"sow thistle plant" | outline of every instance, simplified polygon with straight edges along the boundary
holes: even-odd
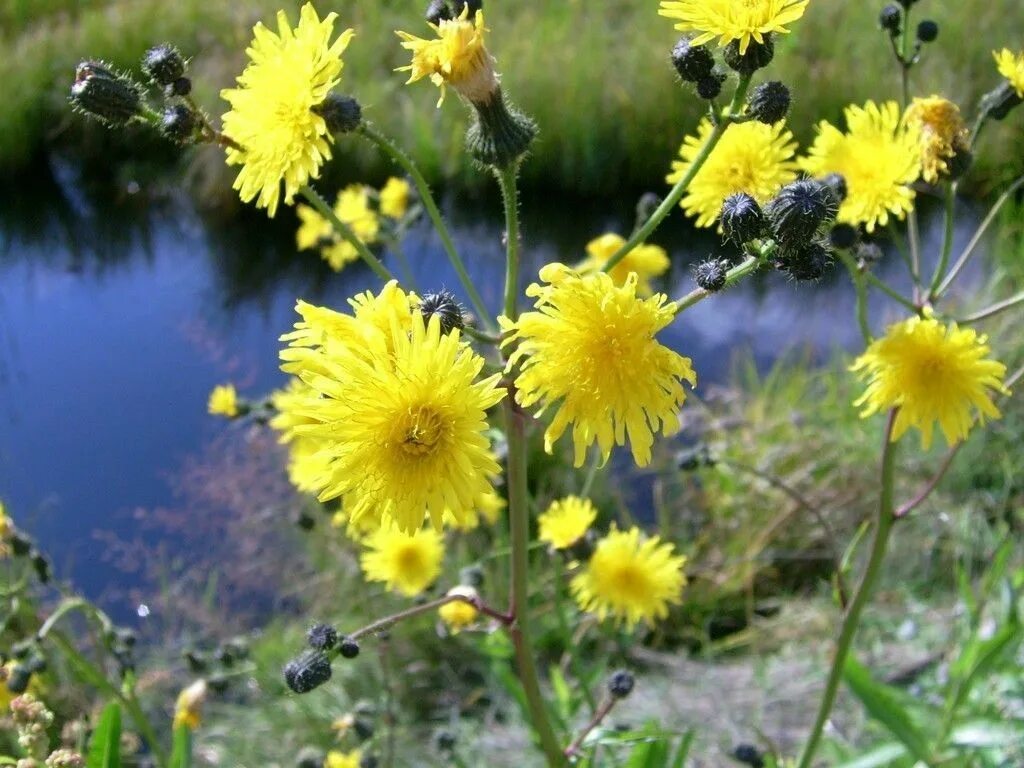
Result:
[[[900,99],[852,105],[818,123],[813,143],[801,151],[788,124],[790,90],[780,81],[753,82],[774,57],[776,39],[797,30],[808,0],[664,0],[656,10],[684,34],[667,56],[685,88],[679,97],[705,101],[708,115],[681,141],[679,156],[667,169],[668,193],[644,212],[629,238],[606,232],[561,263],[546,264],[521,293],[517,173],[539,128],[504,93],[480,2],[433,0],[423,32],[397,31],[410,86],[429,79],[440,91],[439,108],[452,90],[471,112],[466,150],[500,185],[505,212],[506,280],[500,312],[484,304],[425,180],[411,157],[366,119],[357,98],[339,91],[346,47],[359,38],[332,13],[321,19],[310,3],[303,6],[296,26],[282,10],[273,29],[257,23],[238,84],[221,92],[228,106],[218,124],[191,99],[186,60],[169,44],[151,49],[143,63],[148,86],[97,61],[80,64],[70,98],[77,109],[114,127],[144,121],[181,144],[218,144],[237,171],[238,196],[274,216],[294,204],[299,250],[316,250],[337,271],[361,259],[382,281],[381,287],[351,298],[347,308],[317,307],[298,299],[294,329],[282,336],[281,368],[292,377],[287,386],[263,399],[245,400],[228,384],[210,394],[209,412],[269,422],[289,448],[289,475],[297,488],[333,505],[335,524],[358,551],[365,579],[411,600],[442,577],[451,530],[508,525],[507,608],[475,577],[441,585],[442,597],[421,600],[359,629],[314,625],[306,649],[284,668],[286,684],[300,695],[327,683],[338,658],[355,659],[361,646],[397,623],[432,613],[449,633],[505,631],[513,647],[521,695],[538,747],[548,765],[598,764],[596,746],[616,741],[602,724],[636,682],[627,670],[610,676],[604,695],[575,680],[593,707],[587,724],[552,721],[534,643],[542,565],[578,606],[573,622],[606,622],[635,642],[685,600],[687,544],[664,540],[639,526],[610,524],[588,496],[591,480],[619,449],[640,468],[652,463],[656,438],[671,439],[699,377],[690,359],[659,341],[660,331],[687,320],[686,309],[758,271],[777,269],[808,289],[837,263],[846,268],[858,294],[856,318],[865,346],[849,370],[864,382],[864,393],[849,407],[886,418],[873,538],[858,586],[845,606],[820,707],[796,766],[811,767],[896,522],[916,509],[936,487],[958,448],[987,419],[999,418],[998,402],[1016,382],[972,325],[1024,303],[1024,294],[963,317],[945,299],[993,218],[988,216],[966,250],[952,261],[956,192],[988,121],[1005,119],[1024,96],[1024,53],[995,52],[997,82],[968,125],[960,107],[940,95],[913,96],[911,73],[939,28],[924,20],[911,35],[911,0],[883,9],[880,24],[891,42],[902,84]],[[396,248],[406,227],[421,213],[430,219],[472,309],[435,285],[426,293],[392,274],[375,245]],[[715,228],[733,252],[698,264],[692,289],[673,299],[658,289],[671,257],[650,238],[677,207],[699,227]],[[402,170],[379,190],[356,184],[325,197],[311,185],[349,137],[370,141]],[[592,461],[581,493],[552,501],[542,512],[530,492],[527,437],[537,430],[548,454],[570,444],[576,469]],[[937,425],[951,452],[927,487],[901,506],[894,497],[897,449],[907,431],[919,431],[922,450],[930,446]],[[934,259],[924,252],[916,214],[920,198],[937,194],[945,199],[946,235]],[[879,240],[885,235],[904,256],[913,287],[908,297],[875,274]],[[882,330],[866,306],[869,290],[881,291],[906,316]],[[199,684],[181,694],[179,725],[198,727]],[[358,752],[331,752],[322,763],[329,766],[376,764],[372,747]],[[948,728],[926,759],[941,761],[948,753]],[[539,545],[556,555],[545,561],[533,553]],[[996,207],[1024,184],[1019,178]]]

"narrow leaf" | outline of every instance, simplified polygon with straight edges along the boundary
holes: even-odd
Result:
[[[104,709],[92,736],[86,762],[86,768],[120,768],[121,707],[117,702],[111,702]]]

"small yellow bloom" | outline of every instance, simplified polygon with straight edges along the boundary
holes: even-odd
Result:
[[[724,201],[735,193],[746,192],[763,205],[784,186],[797,178],[797,167],[794,158],[797,146],[784,121],[771,126],[753,121],[729,127],[711,154],[692,180],[680,204],[688,216],[694,216],[698,227],[711,227],[719,218]],[[666,178],[667,183],[674,185],[686,175],[714,129],[710,121],[705,119],[699,124],[697,136],[687,136],[679,149],[681,160],[673,161],[672,171]]]
[[[469,602],[461,600],[456,600],[443,605],[437,610],[441,619],[454,634],[475,623],[479,614],[477,608]],[[449,590],[446,595],[461,595],[475,600],[479,597],[477,592],[472,586],[460,585]]]
[[[847,129],[846,134],[826,121],[819,123],[817,136],[807,157],[800,159],[800,167],[812,176],[823,177],[833,173],[843,175],[849,192],[839,209],[837,221],[855,226],[863,223],[869,233],[888,223],[891,214],[901,221],[914,205],[915,193],[911,185],[918,179],[922,171],[919,130],[901,119],[900,109],[896,101],[878,105],[870,101],[863,106],[850,105],[845,110]]]
[[[359,254],[355,246],[335,233],[331,223],[316,210],[304,204],[299,204],[296,209],[301,222],[296,234],[296,242],[299,250],[319,249],[321,255],[337,273],[347,264],[359,259]],[[369,246],[377,241],[380,225],[378,214],[371,208],[369,193],[364,185],[354,184],[339,192],[333,211],[343,223],[347,224],[355,235]]]
[[[376,531],[365,540],[366,548],[361,558],[361,566],[368,581],[383,582],[389,590],[411,597],[420,593],[432,584],[440,574],[444,551],[442,535],[430,528],[419,530],[410,535],[390,526]]]
[[[539,279],[548,285],[532,284],[525,293],[536,298],[535,311],[524,312],[516,322],[498,318],[505,337],[503,346],[516,346],[508,361],[507,372],[520,368],[515,382],[517,403],[527,408],[540,404],[538,415],[554,410],[553,420],[545,432],[545,449],[549,452],[571,423],[575,466],[582,466],[588,447],[596,441],[606,461],[614,445],[625,445],[628,438],[636,464],[643,466],[650,462],[654,433],[660,429],[667,436],[678,429],[678,411],[686,398],[682,382],[697,383],[690,360],[661,345],[654,336],[674,320],[676,306],[660,294],[644,300],[637,296],[637,276],[631,273],[623,286],[616,286],[606,273],[581,274],[557,262],[543,267]]]
[[[465,511],[461,519],[457,519],[450,511],[445,511],[443,521],[445,525],[461,531],[469,531],[478,528],[482,521],[493,526],[506,506],[505,500],[495,492],[488,492],[479,497],[475,505]],[[492,453],[492,458],[497,459]]]
[[[986,336],[980,336],[972,329],[959,329],[956,323],[942,324],[929,313],[924,318],[916,316],[890,326],[884,336],[874,341],[850,368],[868,383],[864,395],[853,404],[863,408],[861,416],[866,417],[893,408],[898,408],[891,439],[898,440],[911,426],[920,430],[924,449],[930,447],[935,421],[939,424],[947,443],[951,445],[967,437],[976,418],[983,424],[985,417],[1000,418],[1000,413],[992,401],[989,390],[1006,393],[1003,380],[1007,369],[1004,365],[987,357],[990,351]]]
[[[569,496],[564,499],[553,501],[546,511],[538,517],[539,539],[555,549],[568,549],[585,535],[596,518],[597,510],[589,500],[574,496]]]
[[[359,768],[361,757],[361,751],[356,750],[344,753],[332,749],[326,756],[324,764],[324,768]]]
[[[1019,97],[1024,98],[1024,52],[1015,55],[1011,50],[1005,48],[1000,51],[993,53],[999,73],[1007,80],[1014,89]]]
[[[611,617],[631,628],[642,620],[650,625],[668,615],[668,605],[679,603],[686,580],[683,569],[687,558],[675,554],[672,544],[662,542],[658,536],[645,537],[636,526],[627,531],[620,531],[613,527],[607,536],[598,542],[594,552],[582,573],[573,578],[570,587],[580,608],[595,615],[601,620]]]
[[[232,107],[223,117],[223,133],[241,147],[227,149],[227,164],[242,165],[234,185],[244,203],[256,199],[256,205],[274,217],[283,191],[285,204],[291,204],[296,194],[312,178],[317,178],[322,163],[331,157],[330,143],[332,139],[325,121],[315,110],[338,83],[343,64],[342,55],[354,33],[351,29],[345,31],[331,44],[336,14],[332,12],[321,21],[312,5],[307,3],[301,8],[299,25],[293,30],[284,11],[277,12],[277,34],[259,22],[254,28],[252,45],[247,49],[249,63],[237,80],[239,88],[222,90],[221,95]]]
[[[969,131],[961,115],[959,107],[946,99],[936,96],[926,98],[915,98],[905,114],[906,123],[918,131],[920,139],[920,148],[923,178],[930,183],[935,183],[950,170],[948,162],[960,152],[968,150]]]
[[[208,412],[212,415],[219,415],[232,419],[239,415],[237,392],[232,384],[217,385],[211,392],[208,402]]]
[[[177,699],[173,723],[174,729],[183,726],[192,731],[198,728],[201,722],[201,708],[207,694],[207,682],[203,679],[199,679],[181,691]]]
[[[482,11],[477,11],[472,21],[468,19],[469,5],[465,4],[458,19],[443,20],[437,25],[431,24],[438,39],[426,40],[402,31],[395,32],[402,41],[401,46],[412,52],[413,57],[410,65],[396,71],[410,71],[409,84],[428,76],[441,90],[438,106],[443,102],[446,85],[450,85],[465,98],[474,103],[488,102],[498,86],[498,80],[494,68],[494,61],[484,45],[484,19]]]
[[[786,34],[790,31],[785,27],[803,16],[809,0],[661,0],[659,15],[678,20],[675,29],[684,32],[697,32],[692,45],[702,45],[717,38],[719,46],[724,46],[733,41],[738,41],[740,54],[744,54],[752,41],[763,44],[765,35],[772,33]]]
[[[634,248],[617,264],[608,273],[616,285],[623,286],[629,274],[634,272],[637,276],[637,294],[649,297],[653,292],[650,280],[661,275],[668,270],[670,263],[669,257],[663,248],[650,244],[641,244]],[[581,272],[600,271],[604,265],[627,241],[616,233],[607,233],[589,242],[586,248],[587,258],[576,267]]]
[[[391,177],[387,181],[379,193],[379,200],[380,210],[383,215],[396,220],[403,218],[407,212],[411,191],[410,183],[403,178]]]
[[[7,557],[11,553],[9,541],[14,529],[10,519],[6,514],[4,504],[0,500],[0,559]]]

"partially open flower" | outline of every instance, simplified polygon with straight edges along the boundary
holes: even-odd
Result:
[[[439,616],[452,632],[456,633],[474,624],[477,620],[479,612],[473,603],[465,600],[455,600],[441,606],[438,610]],[[458,595],[474,600],[478,598],[478,593],[472,586],[460,585],[451,589],[447,592],[447,596]]]
[[[176,702],[174,718],[174,728],[184,727],[194,731],[200,725],[201,717],[201,708],[206,698],[207,692],[207,682],[203,679],[199,679],[181,691]]]
[[[936,96],[926,98],[915,98],[906,113],[905,118],[908,124],[917,128],[919,135],[922,166],[922,178],[931,183],[935,183],[943,176],[949,175],[952,168],[952,161],[958,154],[969,152],[969,131],[961,115],[959,107],[946,99]]]
[[[1014,54],[1009,48],[993,53],[999,73],[1010,83],[1019,98],[1024,98],[1024,53]]]

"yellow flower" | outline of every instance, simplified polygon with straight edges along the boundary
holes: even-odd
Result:
[[[944,326],[929,313],[924,318],[916,316],[890,326],[884,336],[874,341],[850,368],[868,383],[864,395],[853,404],[863,407],[861,416],[866,417],[891,408],[898,408],[891,439],[898,440],[911,426],[920,430],[924,449],[930,447],[935,421],[939,425],[949,445],[967,438],[976,414],[982,424],[985,417],[998,418],[1000,413],[992,401],[989,391],[1006,392],[1003,381],[1006,371],[1005,365],[986,357],[990,351],[986,336],[980,336],[972,329],[959,329],[955,322]]]
[[[201,708],[207,694],[207,685],[205,680],[199,679],[180,692],[176,702],[173,724],[173,729],[183,726],[192,731],[198,728],[201,722]]]
[[[476,622],[479,612],[473,604],[462,600],[456,600],[443,605],[437,610],[441,619],[453,633],[457,633]],[[461,595],[473,599],[479,598],[477,591],[471,586],[460,585],[452,588],[445,594],[449,595]]]
[[[821,177],[833,173],[841,174],[847,182],[848,193],[839,210],[837,221],[853,225],[865,224],[868,233],[888,223],[890,214],[901,220],[914,206],[915,192],[911,186],[921,174],[920,134],[917,128],[902,121],[899,107],[894,101],[878,105],[870,101],[863,106],[850,105],[845,110],[847,129],[845,134],[824,120],[819,124],[817,136],[808,156],[800,160],[801,168],[812,175]]]
[[[967,150],[969,133],[958,106],[943,98],[936,96],[926,98],[915,98],[905,114],[906,123],[918,131],[920,143],[920,153],[924,179],[931,183],[937,182],[941,176],[950,172],[948,161],[959,152]]]
[[[663,543],[658,536],[644,537],[636,526],[627,531],[618,531],[614,526],[607,536],[599,541],[583,572],[573,578],[570,588],[581,609],[594,614],[601,620],[611,617],[631,628],[641,621],[651,624],[667,616],[669,604],[679,604],[686,579],[683,570],[686,558],[675,554],[671,543]]]
[[[439,529],[445,510],[460,522],[483,495],[494,491],[490,478],[499,473],[486,434],[486,411],[506,395],[498,374],[477,382],[485,360],[460,339],[458,330],[442,335],[439,319],[434,316],[426,326],[421,315],[410,311],[411,297],[391,282],[377,297],[355,301],[355,317],[300,305],[304,319],[295,332],[282,337],[293,345],[282,353],[286,369],[301,376],[310,393],[290,408],[296,416],[312,422],[292,427],[293,434],[318,441],[330,469],[320,478],[319,497],[323,502],[340,496],[350,520],[392,518],[401,530],[411,533],[420,527],[426,514]]]
[[[608,273],[616,285],[624,285],[629,274],[634,272],[637,276],[637,293],[644,296],[649,296],[654,292],[649,279],[662,275],[671,265],[666,251],[657,245],[641,244],[634,248],[617,264]],[[589,242],[586,248],[587,258],[576,267],[581,272],[600,271],[604,265],[627,241],[616,233],[607,233]]]
[[[692,180],[680,204],[688,216],[696,216],[698,227],[711,227],[718,219],[725,199],[738,192],[746,192],[763,204],[775,195],[782,186],[796,179],[797,169],[794,157],[797,146],[784,121],[770,126],[754,121],[729,127],[711,154]],[[705,119],[699,124],[697,136],[686,136],[680,150],[681,160],[673,161],[672,171],[665,180],[674,185],[685,176],[714,128],[709,120]]]
[[[361,565],[367,580],[383,582],[388,589],[409,597],[419,594],[433,583],[440,574],[444,551],[442,535],[429,527],[410,534],[389,526],[380,528],[365,539],[366,548],[361,557]]]
[[[431,24],[438,37],[432,40],[422,39],[402,31],[395,32],[402,41],[401,46],[412,52],[412,63],[396,71],[410,71],[409,84],[428,76],[441,90],[438,106],[443,102],[446,84],[451,86],[463,96],[473,103],[487,102],[498,87],[497,75],[494,70],[494,61],[484,45],[484,21],[483,12],[478,10],[471,22],[468,17],[469,4],[465,4],[458,19],[443,20],[437,25]]]
[[[353,245],[336,234],[330,222],[312,207],[300,203],[296,209],[301,222],[296,234],[296,242],[299,250],[318,248],[325,261],[337,272],[350,262],[358,260],[359,254]],[[343,223],[347,224],[358,238],[368,245],[376,242],[379,233],[380,223],[377,213],[371,208],[369,193],[365,186],[354,184],[339,192],[333,211]]]
[[[674,320],[676,306],[660,294],[648,299],[637,298],[637,275],[630,275],[623,286],[615,286],[606,273],[581,274],[557,262],[541,268],[540,278],[547,286],[532,284],[526,294],[536,298],[536,311],[523,313],[515,323],[503,317],[498,319],[506,335],[503,345],[517,345],[508,362],[509,373],[518,365],[520,370],[515,382],[517,403],[527,408],[540,403],[539,416],[550,408],[556,412],[545,433],[545,447],[548,452],[571,423],[575,466],[583,465],[587,448],[596,441],[606,461],[614,445],[625,445],[628,437],[634,459],[641,467],[650,461],[653,432],[660,428],[666,436],[678,429],[678,410],[685,399],[683,379],[694,386],[697,380],[690,361],[658,343],[654,336]]]
[[[787,25],[803,17],[809,0],[661,0],[659,15],[678,20],[675,29],[684,32],[698,32],[691,44],[699,46],[718,38],[718,45],[724,46],[733,41],[738,41],[740,54],[744,54],[752,40],[760,44],[764,42],[764,36],[770,33],[788,33]]]
[[[322,22],[310,2],[301,8],[299,25],[293,30],[284,11],[277,12],[278,33],[259,23],[253,28],[254,39],[247,52],[250,61],[237,80],[239,88],[222,90],[221,95],[232,107],[223,117],[223,133],[241,147],[227,149],[228,164],[242,166],[234,185],[244,203],[256,198],[256,205],[274,216],[280,200],[283,182],[285,204],[291,204],[296,193],[312,178],[317,178],[322,163],[331,157],[330,145],[332,138],[325,121],[315,110],[338,83],[343,64],[342,55],[354,33],[350,28],[331,43],[336,13],[329,13]]]
[[[999,73],[1009,81],[1019,97],[1024,98],[1024,53],[1015,54],[1009,49],[1004,49],[993,53]]]
[[[211,392],[208,401],[208,412],[212,415],[219,415],[232,419],[239,415],[237,392],[232,384],[217,385]]]
[[[583,499],[576,496],[569,496],[563,499],[554,501],[538,519],[539,539],[556,549],[565,549],[572,546],[585,535],[596,518],[598,512],[589,499]]]
[[[407,212],[411,190],[410,184],[404,179],[391,176],[379,193],[379,200],[380,210],[383,215],[396,220],[403,218]]]
[[[356,750],[345,753],[333,750],[327,753],[324,763],[324,768],[359,768],[361,757],[361,751]]]
[[[10,553],[10,545],[8,541],[13,531],[13,525],[10,519],[6,514],[4,504],[0,500],[0,559],[7,557]]]

